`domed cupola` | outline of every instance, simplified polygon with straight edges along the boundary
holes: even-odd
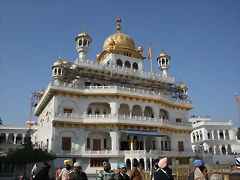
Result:
[[[77,35],[77,37],[75,38],[76,44],[76,49],[79,54],[79,60],[85,60],[88,52],[89,52],[90,48],[90,44],[92,41],[91,37],[85,32],[85,29],[82,30],[84,31]]]
[[[127,56],[135,58],[142,60],[146,58],[142,56],[142,51],[136,50],[135,48],[135,44],[132,38],[128,35],[121,32],[121,23],[122,21],[120,17],[119,16],[116,20],[117,24],[117,29],[116,27],[117,32],[116,33],[109,36],[104,42],[103,47],[103,51],[97,58],[99,62],[103,61],[110,53],[112,53],[120,55]]]
[[[188,91],[187,93],[188,89],[187,86],[182,82],[181,81],[179,85],[180,93],[179,94],[179,98],[183,100],[186,100],[188,96]]]
[[[60,55],[59,58],[53,65],[52,68],[52,77],[54,81],[54,82],[58,82],[62,80],[63,80],[64,75],[65,73],[65,69],[64,64],[60,59]]]

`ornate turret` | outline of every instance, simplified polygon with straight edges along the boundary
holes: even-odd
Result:
[[[92,41],[91,37],[85,32],[85,29],[82,30],[84,31],[79,34],[78,35],[75,39],[76,43],[76,49],[79,54],[79,60],[83,60],[86,59],[87,53],[88,53],[90,49],[89,45],[90,47],[90,44]]]
[[[59,57],[57,61],[53,64],[52,69],[52,77],[55,82],[59,82],[59,81],[63,80],[64,75],[65,73],[65,69],[64,64],[60,59],[60,54]]]
[[[64,67],[69,68],[71,67],[71,63],[69,62],[67,58],[65,58],[67,59],[63,61],[63,63]]]
[[[162,73],[164,76],[168,76],[168,71],[170,67],[170,62],[171,58],[166,52],[165,53],[163,49],[160,55],[159,55],[157,59],[159,68],[162,72]]]
[[[188,89],[187,86],[182,82],[180,82],[179,87],[180,91],[179,96],[180,99],[185,100],[188,98],[188,91],[187,93]]]

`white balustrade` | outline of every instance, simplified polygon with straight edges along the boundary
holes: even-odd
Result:
[[[81,118],[86,119],[84,118],[93,119],[112,119],[127,120],[144,121],[157,122],[161,122],[165,124],[180,126],[186,126],[190,127],[192,126],[191,123],[187,122],[183,123],[172,122],[169,120],[164,119],[160,118],[153,118],[149,117],[135,116],[122,115],[104,114],[84,114],[66,113],[54,113],[54,116],[59,117],[64,117]]]
[[[190,101],[185,100],[177,99],[172,98],[170,95],[166,95],[162,93],[159,91],[153,91],[141,89],[139,89],[121,86],[87,86],[82,89],[89,90],[99,90],[103,89],[108,90],[113,90],[122,91],[123,93],[130,92],[138,93],[140,94],[156,96],[158,99],[159,97],[159,96],[163,99],[164,99],[177,104],[187,104],[192,105],[192,102]],[[76,84],[72,83],[67,83],[51,82],[50,85],[55,86],[69,87],[77,89],[79,89]]]

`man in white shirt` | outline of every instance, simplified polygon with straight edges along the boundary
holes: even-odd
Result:
[[[74,170],[71,169],[73,162],[72,160],[65,160],[64,163],[66,167],[62,169],[62,170],[58,177],[59,179],[60,180],[68,180],[69,174],[70,173]]]

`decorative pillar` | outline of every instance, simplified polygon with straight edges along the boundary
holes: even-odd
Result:
[[[216,139],[214,137],[214,131],[211,131],[212,139],[212,140]]]
[[[6,142],[8,142],[8,138],[9,134],[6,133]]]
[[[132,118],[132,106],[129,105],[129,110],[130,114],[129,115],[131,120]]]
[[[214,144],[213,149],[213,154],[216,155],[216,146]]]
[[[152,163],[152,158],[150,158],[150,171],[152,171],[152,169],[153,163],[152,165],[153,161]]]
[[[222,145],[219,145],[219,149],[221,156],[222,154]]]
[[[111,110],[111,114],[114,115],[118,114],[118,107],[119,109],[117,102],[111,102],[110,105]]]
[[[148,159],[144,158],[144,169],[147,170],[147,160]]]
[[[224,141],[226,138],[226,132],[227,131],[223,130],[223,135]]]
[[[112,142],[111,145],[112,143],[112,148],[110,148],[114,151],[119,151],[119,135],[117,131],[117,130],[110,132],[111,142]]]
[[[225,146],[226,154],[227,156],[228,154],[228,146]]]
[[[14,136],[13,143],[13,144],[17,144],[16,143],[17,134],[14,134],[13,138]]]
[[[220,131],[218,129],[217,134],[218,140],[220,140]]]
[[[22,143],[24,143],[25,135],[26,134],[22,134]]]
[[[144,147],[144,151],[146,151],[146,137],[144,135],[144,142],[143,140]]]
[[[130,137],[131,143],[131,152],[134,148],[134,141],[133,143],[134,137]]]

